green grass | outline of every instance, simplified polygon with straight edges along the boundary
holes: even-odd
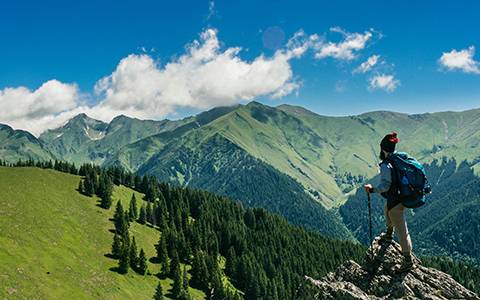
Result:
[[[43,170],[35,168],[8,168],[0,167],[0,244],[0,298],[15,299],[151,299],[159,279],[153,275],[141,276],[130,270],[127,275],[121,275],[109,269],[117,267],[117,261],[105,256],[110,250],[113,234],[108,230],[113,229],[113,223],[108,219],[113,216],[114,206],[107,211],[97,206],[98,199],[84,196],[75,191],[80,177],[66,174],[51,170]],[[154,244],[159,240],[159,230],[134,223],[130,229],[130,234],[135,236],[138,248],[143,247],[149,259],[155,255]],[[127,206],[133,191],[125,187],[116,187],[113,194],[114,204],[118,199]],[[191,288],[190,292],[194,299],[205,298],[204,292]],[[161,281],[165,293],[170,290],[172,281],[167,279]],[[149,272],[156,274],[159,270],[159,265],[148,262]],[[137,193],[137,199],[141,199],[142,195]]]

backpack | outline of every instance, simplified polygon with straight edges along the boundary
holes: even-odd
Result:
[[[417,208],[423,206],[426,202],[426,195],[431,193],[431,188],[428,182],[423,165],[414,158],[403,152],[396,152],[388,156],[387,160],[390,162],[393,168],[392,179],[392,183],[395,187],[393,192],[398,201],[408,208]]]

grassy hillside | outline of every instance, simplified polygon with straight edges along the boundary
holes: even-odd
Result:
[[[76,191],[80,177],[66,174],[51,170],[43,170],[35,168],[0,168],[0,250],[0,298],[39,299],[151,299],[159,279],[153,275],[141,276],[132,272],[124,276],[110,270],[118,265],[117,261],[104,256],[110,252],[113,224],[109,220],[113,215],[113,209],[106,211],[97,206],[98,199],[86,197]],[[139,249],[143,246],[148,258],[155,256],[154,244],[158,241],[159,233],[156,229],[131,223],[130,233],[135,236]],[[115,187],[112,199],[123,201],[126,208],[133,191],[124,187]],[[203,292],[191,289],[191,295],[198,299],[205,297]],[[166,279],[161,281],[165,292],[170,289],[171,279]],[[149,270],[153,273],[158,273],[159,265],[149,263]],[[137,193],[137,199],[141,199],[141,195]]]

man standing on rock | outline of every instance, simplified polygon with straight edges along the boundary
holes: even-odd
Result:
[[[382,140],[380,144],[381,149],[380,156],[381,161],[380,166],[380,183],[376,186],[369,184],[364,185],[365,190],[369,193],[379,193],[387,200],[384,209],[386,224],[386,232],[381,234],[381,239],[389,243],[392,241],[393,230],[394,228],[399,240],[405,260],[403,264],[398,272],[403,272],[411,270],[414,265],[411,252],[412,250],[412,245],[404,214],[406,208],[401,202],[396,195],[397,190],[394,186],[394,167],[392,161],[389,160],[389,156],[395,153],[395,147],[399,140],[395,131],[386,135]]]

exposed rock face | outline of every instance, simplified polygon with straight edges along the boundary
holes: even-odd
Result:
[[[429,299],[433,300],[440,299],[473,299],[480,300],[480,297],[457,282],[449,275],[435,269],[422,266],[419,260],[415,258],[415,268],[410,271],[401,273],[397,272],[403,261],[403,257],[400,246],[394,242],[392,244],[384,243],[378,237],[367,253],[366,263],[362,266],[353,261],[347,261],[334,272],[330,273],[321,280],[315,280],[305,275],[305,281],[299,288],[296,299]]]

